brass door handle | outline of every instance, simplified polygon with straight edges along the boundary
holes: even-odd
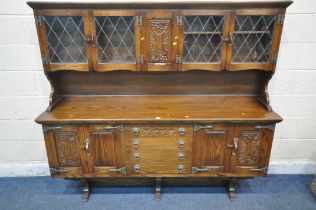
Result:
[[[92,32],[91,37],[90,39],[86,39],[86,43],[92,45],[90,46],[95,47],[95,42],[94,35]]]

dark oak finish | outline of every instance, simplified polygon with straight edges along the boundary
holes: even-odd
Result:
[[[44,72],[51,85],[51,94],[48,108],[35,121],[42,125],[50,170],[52,177],[81,180],[83,191],[83,201],[88,200],[91,187],[90,182],[104,178],[108,181],[114,180],[131,185],[130,178],[138,182],[155,184],[155,198],[159,202],[162,183],[193,178],[200,180],[211,178],[226,182],[230,199],[236,199],[236,188],[238,179],[266,176],[268,169],[275,125],[283,119],[271,109],[267,87],[275,71],[284,18],[285,10],[292,2],[287,0],[197,0],[171,0],[167,2],[134,0],[124,1],[97,1],[32,1],[27,3],[33,8],[43,64]]]

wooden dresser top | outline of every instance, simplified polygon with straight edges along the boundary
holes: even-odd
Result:
[[[72,0],[68,1],[62,0],[34,0],[32,1],[28,1],[27,4],[34,9],[78,9],[82,8],[89,9],[87,8],[96,9],[111,9],[118,8],[120,9],[125,8],[129,9],[136,8],[166,8],[173,9],[190,8],[188,9],[199,8],[203,9],[210,8],[208,9],[227,8],[231,7],[256,8],[264,7],[267,8],[284,8],[288,6],[294,2],[290,0],[149,0],[151,1],[145,0],[95,0],[91,1],[83,0]]]

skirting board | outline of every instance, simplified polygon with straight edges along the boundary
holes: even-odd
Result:
[[[0,177],[16,177],[39,176],[50,176],[48,165],[47,163],[0,163]],[[269,174],[316,174],[316,162],[271,162],[269,169]]]

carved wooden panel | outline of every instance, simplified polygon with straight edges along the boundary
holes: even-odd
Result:
[[[152,63],[168,63],[170,59],[170,47],[171,25],[171,21],[169,20],[150,20],[149,22],[150,26],[149,35],[149,62]]]
[[[242,131],[239,137],[238,141],[237,160],[237,165],[240,166],[256,166],[261,163],[260,162],[261,150],[263,138],[262,131],[247,130],[243,131]]]
[[[78,151],[77,138],[77,134],[76,132],[66,131],[60,131],[62,132],[58,132],[55,134],[56,138],[56,142],[58,157],[60,166],[63,167],[77,167],[81,165],[81,164]]]

